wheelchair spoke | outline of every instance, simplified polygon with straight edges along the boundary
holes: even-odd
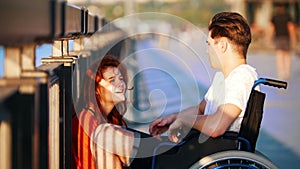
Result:
[[[197,167],[193,167],[191,168],[206,169],[272,169],[275,167],[274,166],[271,162],[264,158],[260,156],[258,156],[254,154],[243,152],[233,152],[227,152],[229,153],[222,154],[215,156],[209,156],[211,157],[203,160],[206,161],[204,164],[200,162],[198,163],[203,164]]]

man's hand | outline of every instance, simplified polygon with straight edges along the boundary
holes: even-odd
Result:
[[[149,127],[149,131],[152,136],[156,136],[161,134],[168,130],[169,126],[176,120],[176,116],[178,115],[172,114],[170,115],[168,115],[168,116],[157,119],[153,122],[151,123]]]
[[[180,133],[183,126],[183,124],[180,120],[179,118],[177,119],[169,126],[168,133],[169,140],[173,142],[178,143],[180,139],[178,138],[178,134]]]

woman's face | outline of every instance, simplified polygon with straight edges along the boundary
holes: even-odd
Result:
[[[98,90],[100,90],[101,96],[101,100],[106,104],[111,103],[115,105],[125,100],[126,85],[123,77],[120,71],[117,67],[107,67],[103,72],[103,77],[100,81]]]

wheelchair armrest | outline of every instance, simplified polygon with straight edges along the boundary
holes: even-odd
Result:
[[[250,141],[243,137],[239,136],[238,137],[238,133],[229,131],[226,131],[224,135],[220,137],[226,139],[237,140],[238,142],[238,150],[244,150],[250,152],[251,150],[251,146]]]

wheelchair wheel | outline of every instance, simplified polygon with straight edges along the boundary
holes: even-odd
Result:
[[[213,154],[205,157],[201,159],[196,163],[189,168],[191,169],[278,169],[273,163],[261,155],[253,153],[243,151],[233,150],[229,150],[231,151],[226,151]]]

